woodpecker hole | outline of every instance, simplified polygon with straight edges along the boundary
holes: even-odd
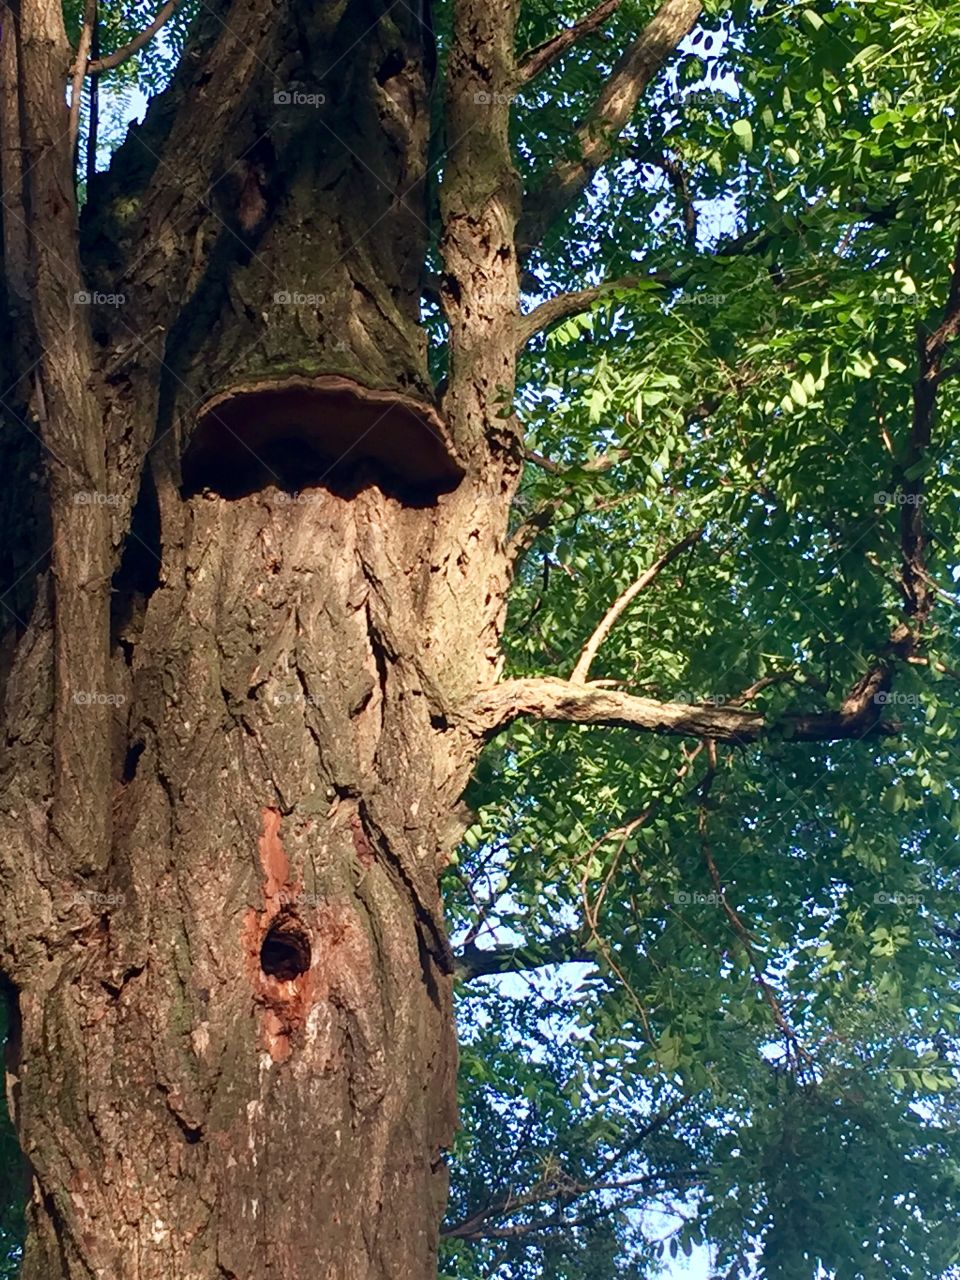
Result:
[[[281,981],[292,981],[309,970],[311,961],[311,948],[309,936],[301,923],[294,917],[281,917],[275,921],[263,939],[260,954],[260,963],[263,973]]]

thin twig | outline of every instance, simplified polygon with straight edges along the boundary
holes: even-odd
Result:
[[[96,20],[96,0],[85,0],[82,25],[76,58],[71,72],[71,96],[68,121],[68,134],[70,153],[76,162],[83,83],[93,38],[93,31]]]
[[[706,745],[709,763],[708,769],[700,784],[700,799],[698,827],[702,855],[719,902],[745,952],[763,996],[771,1011],[775,1024],[784,1036],[788,1047],[794,1050],[799,1060],[808,1065],[812,1064],[812,1059],[786,1018],[779,1001],[766,979],[763,969],[756,956],[751,935],[738,914],[728,900],[707,837],[707,803],[717,772],[718,763],[716,742],[708,738]]]
[[[557,511],[575,490],[575,484],[571,482],[565,485],[559,494],[537,505],[517,527],[510,539],[507,549],[507,556],[515,571],[519,563],[541,533],[548,527]],[[579,464],[577,470],[594,474],[600,474],[611,469],[629,456],[629,450],[615,449]],[[552,474],[558,474],[561,470],[560,465],[538,454],[527,454],[528,460]]]
[[[704,530],[702,526],[689,533],[670,548],[636,579],[612,604],[586,644],[571,673],[570,680],[575,683],[586,684],[591,665],[599,649],[619,618],[640,592],[653,582],[662,570],[702,537]]]
[[[90,184],[96,173],[96,157],[98,142],[99,118],[99,81],[97,77],[92,77],[89,89],[89,112],[85,174],[88,193]],[[95,61],[99,55],[99,29],[97,7],[97,0],[92,0],[92,31],[90,57]]]
[[[670,154],[664,149],[651,144],[637,151],[636,158],[640,163],[652,165],[661,171],[674,191],[681,206],[686,246],[688,250],[695,250],[698,234],[698,216],[690,186],[689,174],[678,157]]]
[[[651,1046],[655,1046],[655,1039],[644,1004],[613,956],[611,950],[599,930],[599,912],[608,887],[629,839],[634,832],[644,826],[659,811],[662,802],[654,802],[636,818],[625,824],[606,833],[588,849],[584,858],[584,871],[581,879],[580,890],[586,924],[590,932],[591,942],[606,965],[618,980],[637,1010],[648,1042]],[[595,901],[591,903],[588,888],[590,862],[597,851],[605,842],[620,836],[620,844]]]
[[[944,359],[951,344],[960,332],[960,236],[956,243],[947,302],[941,324],[929,335],[918,325],[917,340],[918,375],[914,387],[913,415],[910,434],[896,479],[901,498],[901,588],[905,602],[905,610],[916,642],[916,635],[928,619],[935,600],[925,562],[926,542],[923,515],[925,484],[923,462],[929,449]]]
[[[938,660],[926,657],[918,656],[912,656],[907,659],[909,664],[930,666],[939,673],[946,675],[956,680],[960,681],[960,670],[951,667]]]
[[[106,56],[86,62],[85,68],[82,74],[96,76],[115,68],[138,52],[167,22],[179,6],[180,0],[167,0],[151,24],[138,33],[128,44]],[[85,59],[78,55],[76,66],[82,66]]]
[[[760,678],[739,694],[733,696],[726,700],[725,705],[739,707],[754,699],[759,693],[772,686],[794,680],[797,673],[795,667],[785,671],[776,673]]]
[[[618,10],[623,0],[602,0],[602,2],[582,19],[528,51],[520,60],[518,79],[521,84],[529,81],[545,70],[576,43],[595,31]]]

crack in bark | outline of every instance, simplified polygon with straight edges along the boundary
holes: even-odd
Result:
[[[157,1080],[157,1088],[163,1098],[166,1107],[175,1121],[188,1145],[195,1145],[204,1140],[204,1125],[197,1123],[191,1123],[178,1109],[173,1102],[170,1086]]]

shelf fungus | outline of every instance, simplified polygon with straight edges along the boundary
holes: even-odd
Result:
[[[420,496],[434,496],[456,487],[464,472],[440,416],[429,403],[397,391],[368,388],[345,376],[329,375],[268,377],[230,386],[209,397],[200,407],[183,459],[183,482],[188,493],[207,487],[228,496],[241,496],[272,484],[280,488],[298,489],[307,485],[348,483],[358,476]]]

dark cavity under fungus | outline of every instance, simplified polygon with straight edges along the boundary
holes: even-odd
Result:
[[[464,474],[438,414],[429,404],[398,392],[368,389],[350,379],[332,375],[309,377],[296,375],[244,384],[218,392],[201,407],[183,459],[183,488],[186,496],[207,488],[225,497],[241,497],[272,485],[292,491],[314,484],[339,485],[361,471],[382,477],[388,486],[420,496],[436,495],[454,488]]]
[[[282,981],[291,981],[309,970],[311,962],[311,944],[306,929],[296,917],[282,915],[274,921],[263,940],[260,953],[260,963],[263,973]]]

